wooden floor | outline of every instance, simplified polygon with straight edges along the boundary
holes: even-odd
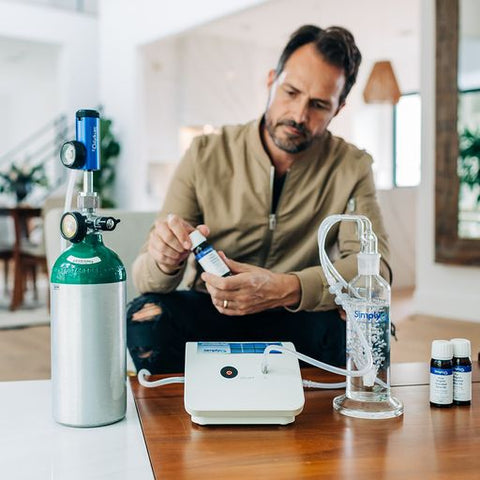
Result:
[[[432,339],[448,339],[456,337],[471,339],[472,344],[472,359],[476,360],[480,347],[480,323],[464,322],[411,314],[412,300],[412,292],[408,291],[394,292],[392,303],[392,319],[397,326],[398,343],[392,340],[391,357],[391,362],[429,361],[431,343]],[[50,327],[46,326],[6,330],[0,330],[0,381],[13,380],[42,379],[50,378]]]
[[[40,326],[17,329],[5,330],[0,330],[0,381],[13,380],[22,380],[45,379],[50,378],[50,326]]]

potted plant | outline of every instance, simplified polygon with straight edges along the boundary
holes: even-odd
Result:
[[[465,127],[459,134],[459,149],[458,172],[460,183],[467,186],[471,191],[480,186],[480,130],[473,131]],[[476,200],[478,205],[480,203],[480,190]]]
[[[93,180],[94,191],[98,192],[101,199],[101,204],[102,208],[112,208],[116,206],[113,198],[113,187],[116,175],[115,164],[120,152],[120,145],[111,130],[112,120],[105,118],[100,118],[100,143],[101,165],[101,170],[94,173]]]
[[[0,193],[15,193],[17,204],[21,204],[36,185],[44,188],[48,188],[48,181],[43,164],[39,164],[32,166],[26,162],[21,166],[19,166],[14,163],[11,164],[8,170],[4,172],[0,172]]]

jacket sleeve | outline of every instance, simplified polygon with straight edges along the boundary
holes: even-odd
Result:
[[[165,220],[170,213],[178,215],[193,226],[197,225],[202,222],[202,214],[197,199],[195,184],[196,157],[201,154],[202,137],[196,137],[175,171],[167,192],[163,206],[157,217],[157,220]],[[167,293],[175,290],[182,280],[187,262],[176,272],[172,274],[167,274],[162,271],[148,252],[146,241],[133,264],[132,270],[133,280],[137,290],[141,293],[153,292],[160,293]]]
[[[392,273],[389,264],[389,258],[388,237],[384,227],[380,209],[376,197],[376,193],[371,166],[372,159],[366,154],[368,161],[362,159],[361,164],[360,177],[351,195],[350,207],[346,208],[345,213],[351,214],[364,215],[368,217],[372,223],[372,228],[378,239],[378,250],[381,255],[380,270],[380,275],[391,283]],[[335,308],[334,296],[327,291],[329,286],[322,268],[317,266],[313,266],[297,272],[291,272],[299,278],[301,286],[301,300],[298,306],[291,311],[307,310],[308,311],[327,310]],[[348,282],[357,275],[357,259],[356,255],[360,249],[360,243],[357,236],[356,222],[341,222],[337,232],[336,244],[339,252],[337,258],[332,263],[343,278]]]

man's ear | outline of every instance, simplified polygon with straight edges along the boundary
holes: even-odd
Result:
[[[267,87],[270,88],[273,84],[275,80],[276,76],[276,71],[275,69],[271,69],[268,74],[267,79]]]

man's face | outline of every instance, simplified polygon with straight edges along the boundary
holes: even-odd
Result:
[[[267,131],[275,145],[283,151],[293,154],[306,150],[313,142],[317,138],[321,137],[332,119],[344,105],[338,103],[345,83],[345,77],[343,69],[328,64],[317,51],[313,44],[307,44],[296,50],[287,61],[283,70],[279,77],[275,79],[275,70],[270,72],[268,82],[270,88],[269,99],[265,116],[265,123]]]

